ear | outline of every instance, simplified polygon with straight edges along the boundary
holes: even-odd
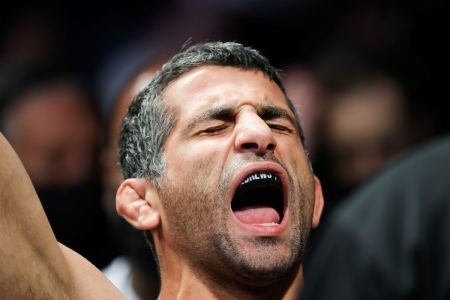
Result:
[[[153,184],[148,180],[140,178],[130,178],[132,179],[127,179],[121,183],[116,194],[116,207],[117,213],[129,222],[134,227],[141,230],[152,230],[159,226],[160,222],[160,214],[157,208],[158,198],[158,194]]]
[[[319,179],[315,176],[314,175],[315,185],[315,200],[313,216],[312,225],[313,229],[319,225],[320,219],[324,205],[324,201],[323,196],[321,184]]]

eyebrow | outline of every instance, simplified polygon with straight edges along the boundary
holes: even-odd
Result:
[[[279,118],[288,120],[295,128],[297,125],[297,123],[295,119],[288,112],[288,111],[279,107],[270,105],[265,105],[261,107],[259,115],[264,120],[268,120],[275,119]]]
[[[234,117],[235,113],[234,109],[229,106],[225,105],[219,105],[211,108],[203,112],[194,118],[188,125],[185,131],[189,131],[193,129],[200,123],[207,120],[232,120]]]

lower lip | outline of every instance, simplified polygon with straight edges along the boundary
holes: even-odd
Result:
[[[283,218],[280,224],[274,225],[267,225],[269,226],[254,224],[247,224],[242,222],[235,216],[232,211],[232,215],[234,220],[242,230],[254,236],[269,237],[274,237],[282,235],[286,230],[287,226],[287,222],[288,216],[287,212],[285,210]]]

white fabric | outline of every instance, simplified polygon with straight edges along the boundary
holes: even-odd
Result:
[[[105,267],[102,271],[107,278],[123,293],[128,300],[142,300],[136,293],[132,285],[131,269],[131,265],[128,259],[122,256],[119,256],[112,261],[109,265]]]

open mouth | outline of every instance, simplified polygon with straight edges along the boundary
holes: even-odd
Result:
[[[231,208],[238,220],[245,224],[267,226],[277,226],[282,222],[284,215],[285,207],[283,193],[283,187],[280,178],[276,175],[270,172],[256,172],[250,174],[243,179],[236,191],[231,204]]]

